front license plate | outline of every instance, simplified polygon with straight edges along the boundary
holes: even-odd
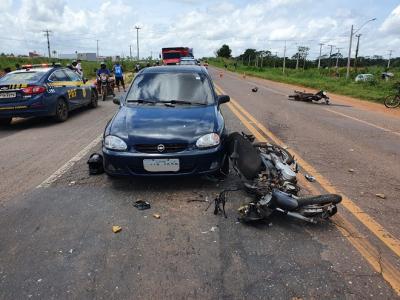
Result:
[[[16,92],[9,92],[7,93],[0,93],[0,99],[7,98],[15,98],[16,96]]]
[[[144,159],[143,162],[144,169],[149,172],[175,172],[179,171],[180,168],[179,159]]]

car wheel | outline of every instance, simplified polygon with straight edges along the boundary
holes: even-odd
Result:
[[[5,126],[10,124],[12,120],[12,118],[10,117],[8,118],[0,118],[0,126]]]
[[[224,179],[228,176],[229,172],[229,159],[228,155],[225,155],[224,157],[221,165],[217,172],[214,175],[215,177],[219,179]]]
[[[92,90],[91,93],[91,101],[89,105],[90,108],[96,108],[98,105],[98,95],[96,91],[94,90]]]
[[[54,117],[57,122],[63,122],[67,120],[68,116],[68,107],[66,101],[63,99],[61,98],[57,100],[56,111],[55,117]]]

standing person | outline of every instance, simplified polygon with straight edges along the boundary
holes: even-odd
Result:
[[[117,87],[118,91],[120,91],[120,90],[119,86],[121,82],[121,84],[123,88],[124,92],[126,92],[125,87],[123,75],[123,69],[118,60],[113,67],[113,70]]]
[[[77,61],[76,68],[78,72],[81,76],[83,79],[83,70],[81,65],[81,61],[79,58]]]
[[[81,70],[81,67],[79,67],[78,68],[78,63],[75,59],[72,63],[72,69],[81,77],[83,77],[83,74]],[[80,63],[79,65],[80,66]]]

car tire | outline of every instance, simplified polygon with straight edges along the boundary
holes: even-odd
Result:
[[[5,126],[10,125],[11,121],[12,121],[12,117],[7,117],[9,118],[0,118],[0,126]]]
[[[91,100],[88,106],[91,108],[96,108],[98,105],[98,95],[96,91],[97,90],[92,90],[91,93]]]
[[[64,98],[59,98],[56,105],[56,110],[54,118],[57,122],[63,122],[67,120],[68,118],[69,111],[68,110],[68,106]]]
[[[220,167],[218,170],[214,175],[217,179],[224,179],[228,176],[229,172],[229,159],[228,155],[225,155],[223,159]]]

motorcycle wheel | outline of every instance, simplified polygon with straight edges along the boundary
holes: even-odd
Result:
[[[105,101],[107,96],[107,88],[102,88],[102,101]]]
[[[400,106],[400,96],[398,95],[396,96],[387,96],[384,101],[384,105],[388,108],[395,108],[399,106]]]

